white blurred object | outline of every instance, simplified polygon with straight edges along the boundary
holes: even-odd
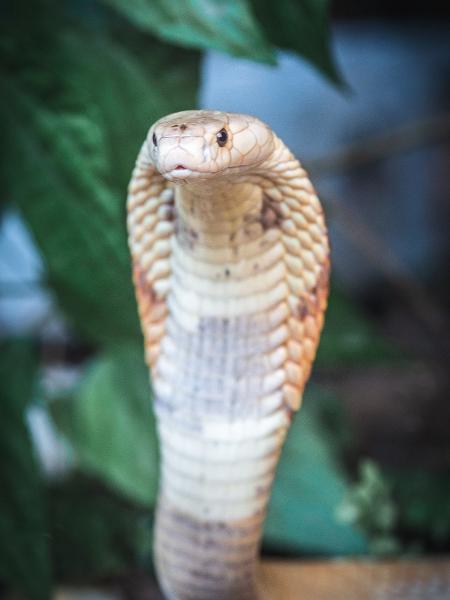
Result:
[[[27,410],[27,417],[33,443],[43,471],[50,478],[63,476],[72,470],[76,464],[75,456],[70,444],[59,432],[49,414],[47,407],[34,404]],[[80,380],[82,373],[80,366],[71,366],[59,363],[43,367],[41,371],[41,385],[46,399],[49,403],[62,401],[58,398],[69,395],[74,389]]]
[[[50,478],[58,478],[70,472],[74,465],[74,459],[73,454],[69,446],[56,429],[50,417],[46,408],[42,406],[32,405],[27,411],[27,419],[34,447],[42,469],[46,476]]]
[[[50,294],[39,283],[45,271],[43,263],[32,239],[19,214],[9,209],[2,217],[0,229],[0,336],[25,334],[33,331],[37,328],[51,315],[54,305]]]

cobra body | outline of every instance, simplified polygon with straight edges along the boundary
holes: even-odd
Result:
[[[152,126],[140,153],[129,185],[128,224],[135,287],[146,348],[146,359],[151,370],[161,451],[161,477],[155,529],[155,560],[160,584],[167,598],[179,600],[235,600],[257,598],[256,569],[263,520],[278,459],[293,411],[297,410],[316,352],[328,296],[329,252],[326,228],[320,203],[302,166],[268,126],[251,116],[213,111],[185,111],[164,117]]]

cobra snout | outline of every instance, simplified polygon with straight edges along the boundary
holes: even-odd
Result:
[[[175,178],[184,178],[193,172],[199,171],[199,166],[201,166],[204,159],[203,145],[204,145],[203,139],[195,136],[170,136],[162,137],[159,141],[158,148],[157,165],[160,172],[166,177],[170,179]]]

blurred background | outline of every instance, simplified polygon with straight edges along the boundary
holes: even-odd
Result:
[[[450,9],[433,0],[426,3],[374,1],[270,0],[63,0],[0,0],[0,146],[2,150],[0,216],[0,594],[12,589],[26,598],[46,599],[59,585],[113,585],[118,598],[152,598],[151,530],[158,475],[158,455],[147,375],[131,279],[125,227],[125,191],[136,155],[152,121],[170,112],[199,107],[251,113],[265,120],[304,162],[323,200],[332,239],[332,293],[320,350],[302,409],[292,425],[277,475],[265,529],[263,553],[283,557],[374,557],[436,556],[450,552],[450,443],[448,282],[450,164]]]

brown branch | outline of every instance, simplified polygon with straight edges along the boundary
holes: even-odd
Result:
[[[327,195],[324,202],[331,208],[331,215],[334,225],[340,229],[343,235],[355,245],[394,288],[399,290],[414,312],[430,329],[436,333],[442,332],[442,328],[446,323],[445,314],[428,291],[407,267],[365,223],[340,201]]]
[[[443,114],[405,125],[357,142],[337,150],[324,157],[310,161],[307,166],[310,173],[315,177],[326,176],[337,172],[349,170],[373,163],[393,155],[408,151],[424,145],[435,144],[450,141],[450,114]]]

